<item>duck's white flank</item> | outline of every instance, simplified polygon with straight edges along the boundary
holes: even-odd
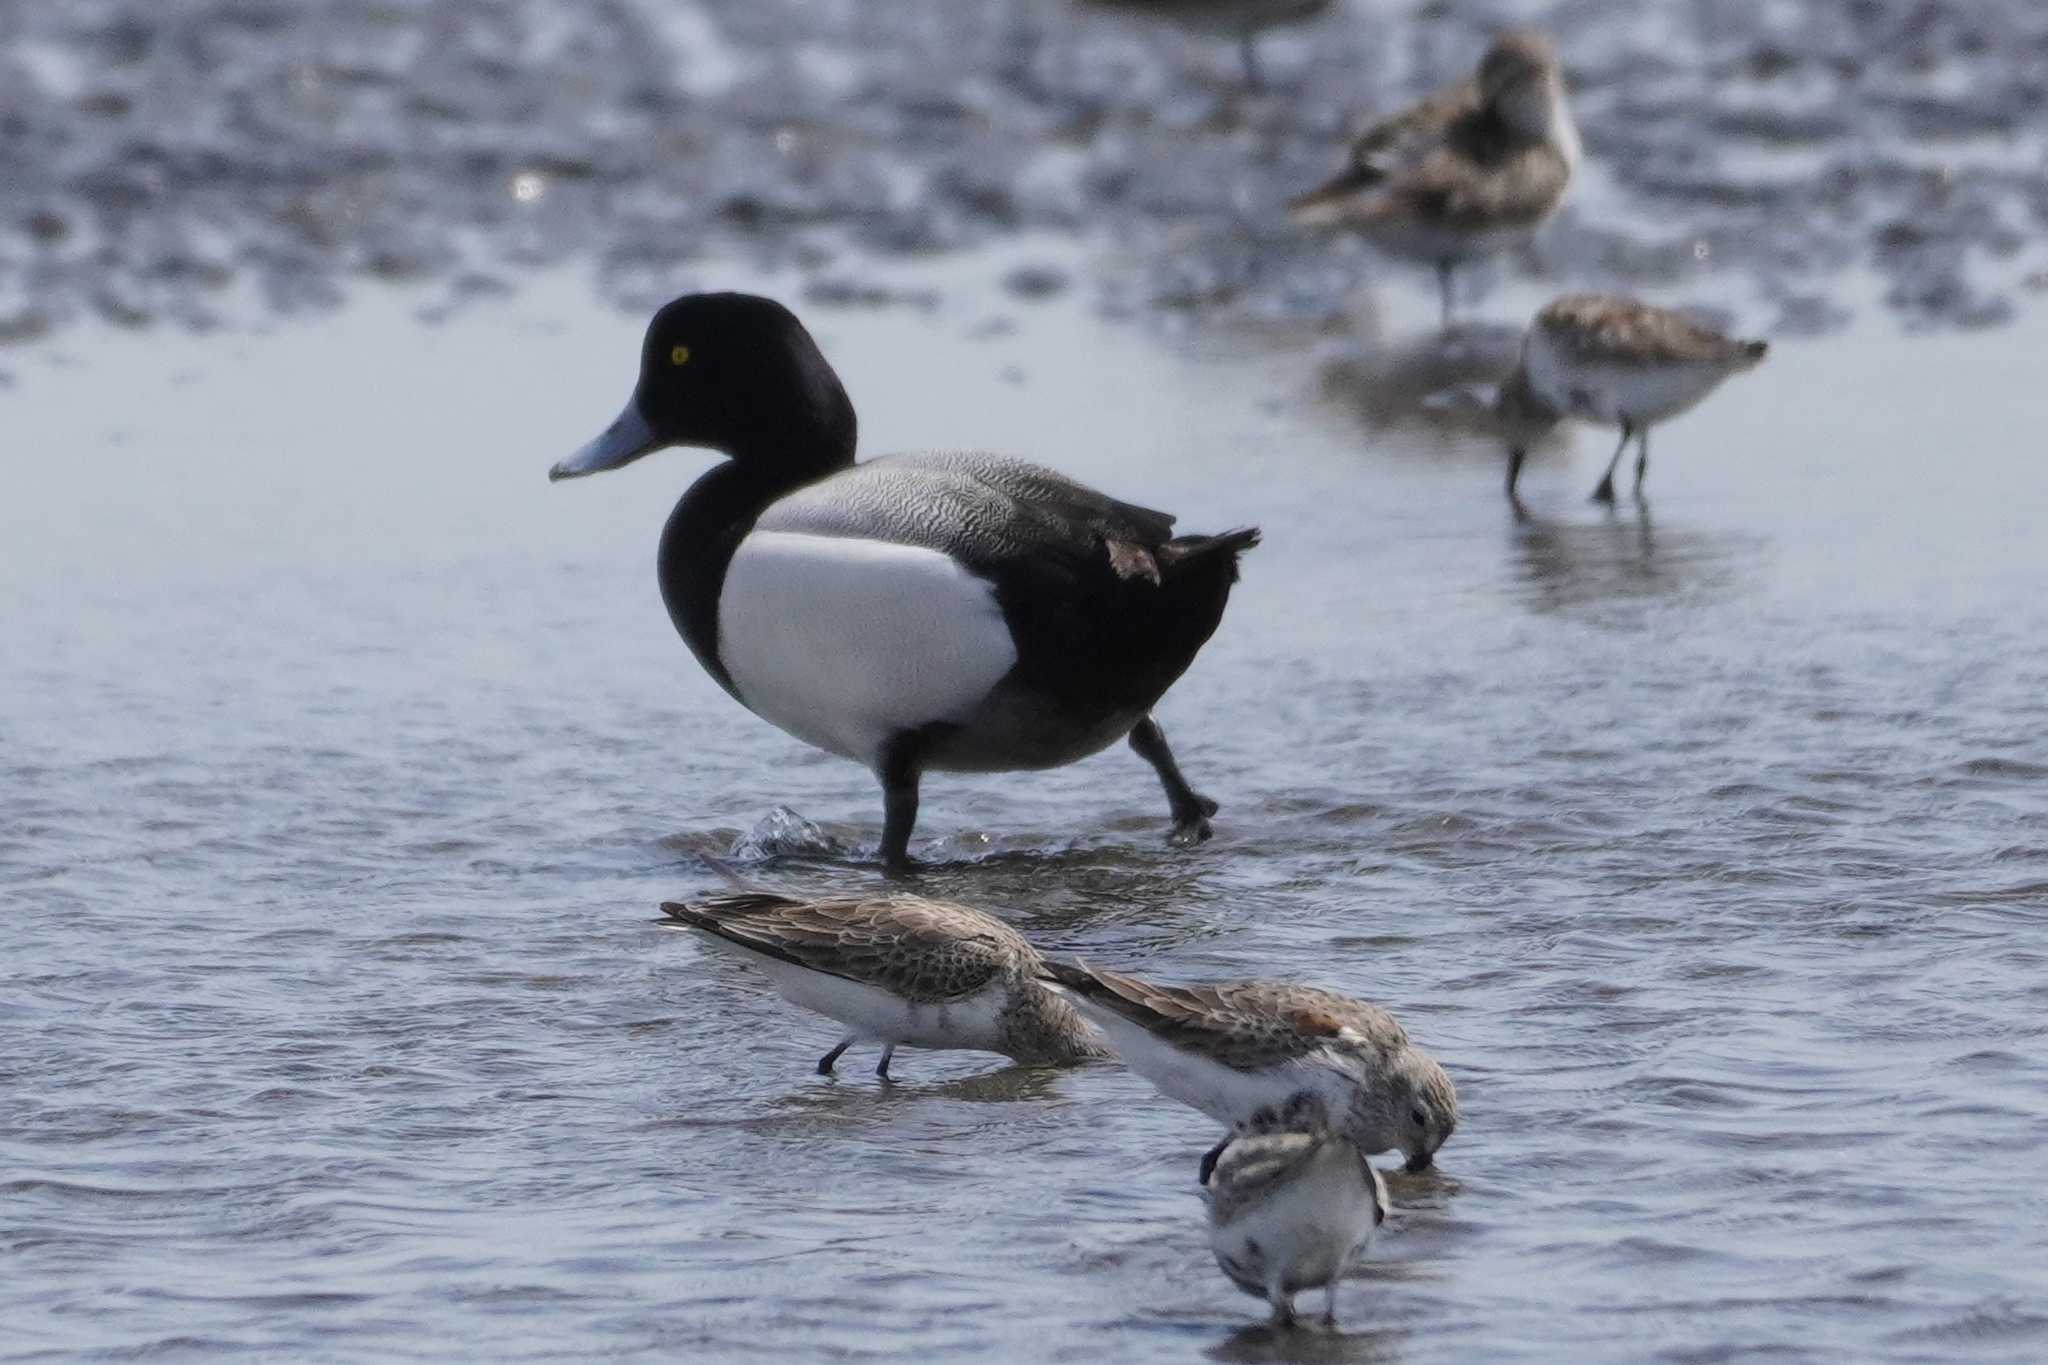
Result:
[[[1000,1018],[1009,996],[1001,982],[963,999],[916,1004],[889,991],[790,963],[706,933],[700,939],[714,951],[742,960],[763,972],[786,1001],[839,1022],[859,1041],[942,1049],[1001,1050]]]
[[[963,719],[1016,663],[1016,647],[989,583],[941,552],[888,542],[787,532],[756,531],[743,539],[728,568],[719,603],[719,653],[743,702],[757,714],[810,744],[870,765],[893,734],[939,721]]]

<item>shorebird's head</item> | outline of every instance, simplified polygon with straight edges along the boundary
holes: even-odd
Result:
[[[1413,1174],[1431,1167],[1436,1151],[1450,1138],[1458,1122],[1458,1109],[1454,1086],[1445,1070],[1428,1055],[1409,1047],[1393,1060],[1383,1084],[1372,1088],[1370,1098],[1361,1090],[1361,1099],[1372,1111],[1354,1116],[1381,1134],[1374,1150],[1397,1146],[1404,1154],[1406,1170]]]
[[[1563,100],[1563,81],[1554,48],[1545,36],[1529,30],[1509,30],[1498,37],[1481,60],[1477,76],[1483,100],[1512,128],[1530,138],[1549,138]]]

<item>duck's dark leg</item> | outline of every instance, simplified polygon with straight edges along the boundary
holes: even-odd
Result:
[[[876,771],[883,789],[885,821],[880,852],[887,872],[892,876],[907,873],[916,866],[907,851],[918,813],[922,754],[927,737],[925,730],[903,732],[891,739],[885,747]]]
[[[854,1038],[849,1036],[841,1041],[818,1061],[816,1068],[819,1075],[829,1075],[833,1073],[836,1062],[849,1047]]]
[[[1621,425],[1621,439],[1599,484],[1592,494],[1592,501],[1612,504],[1615,500],[1613,477],[1622,456],[1635,434],[1633,425],[1625,421]]]
[[[1644,427],[1638,437],[1638,455],[1635,467],[1635,476],[1634,497],[1641,502],[1644,497],[1643,487],[1646,473],[1648,454],[1647,442],[1648,436],[1648,427]]]
[[[1194,791],[1181,773],[1163,732],[1149,714],[1134,727],[1129,736],[1130,747],[1154,767],[1169,800],[1173,824],[1170,842],[1179,847],[1189,847],[1209,839],[1212,833],[1207,817],[1214,815],[1219,808],[1217,802]]]
[[[891,1080],[888,1069],[896,1046],[892,1043],[884,1046],[881,1058],[876,1068],[875,1075],[884,1080]]]

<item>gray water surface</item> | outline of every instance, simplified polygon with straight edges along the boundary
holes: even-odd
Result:
[[[1172,977],[1262,974],[1327,983],[1388,1004],[1456,1075],[1466,1121],[1433,1174],[1390,1177],[1397,1212],[1342,1299],[1344,1336],[1274,1339],[1209,1260],[1193,1176],[1212,1129],[1114,1066],[1020,1071],[984,1055],[903,1053],[888,1087],[852,1058],[836,1080],[810,1070],[835,1033],[651,920],[656,902],[714,886],[694,853],[727,850],[784,804],[859,851],[879,834],[872,779],[750,718],[696,668],[659,607],[651,559],[666,509],[708,457],[674,451],[608,477],[549,488],[546,465],[612,415],[629,382],[640,329],[563,275],[422,329],[407,291],[372,291],[316,325],[185,342],[87,325],[16,361],[0,514],[0,1096],[0,1314],[7,1357],[560,1358],[650,1352],[688,1359],[1404,1360],[2036,1357],[2048,1349],[2048,1106],[2042,930],[2048,904],[2048,499],[2039,463],[2048,321],[1912,341],[1882,323],[1789,345],[1655,440],[1649,509],[1587,505],[1608,441],[1596,432],[1531,464],[1526,525],[1506,513],[1498,449],[1439,410],[1407,407],[1375,377],[1432,348],[1428,291],[1392,286],[1374,326],[1336,339],[1222,331],[1181,346],[1001,289],[1016,255],[954,261],[928,311],[807,311],[861,409],[865,451],[970,443],[1037,458],[1208,531],[1251,521],[1267,529],[1220,632],[1160,711],[1195,782],[1224,803],[1214,843],[1174,852],[1150,772],[1120,749],[1057,773],[931,779],[917,852],[940,862],[922,888],[997,912],[1048,946]],[[840,892],[880,885],[859,856],[750,860],[755,874]],[[1508,292],[1488,316],[1522,317],[1540,296]]]

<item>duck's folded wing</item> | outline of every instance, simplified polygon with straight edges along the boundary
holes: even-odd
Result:
[[[913,1001],[936,1002],[976,994],[1034,956],[1022,939],[1007,927],[953,907],[910,897],[810,901],[762,892],[709,896],[689,903],[663,903],[662,909],[671,919],[775,959],[892,992]]]
[[[1020,560],[1110,562],[1118,546],[1151,552],[1172,537],[1173,516],[1110,497],[1051,470],[1019,460],[975,452],[936,452],[896,455],[864,462],[775,502],[756,521],[759,530],[878,540],[940,551],[983,573]]]

